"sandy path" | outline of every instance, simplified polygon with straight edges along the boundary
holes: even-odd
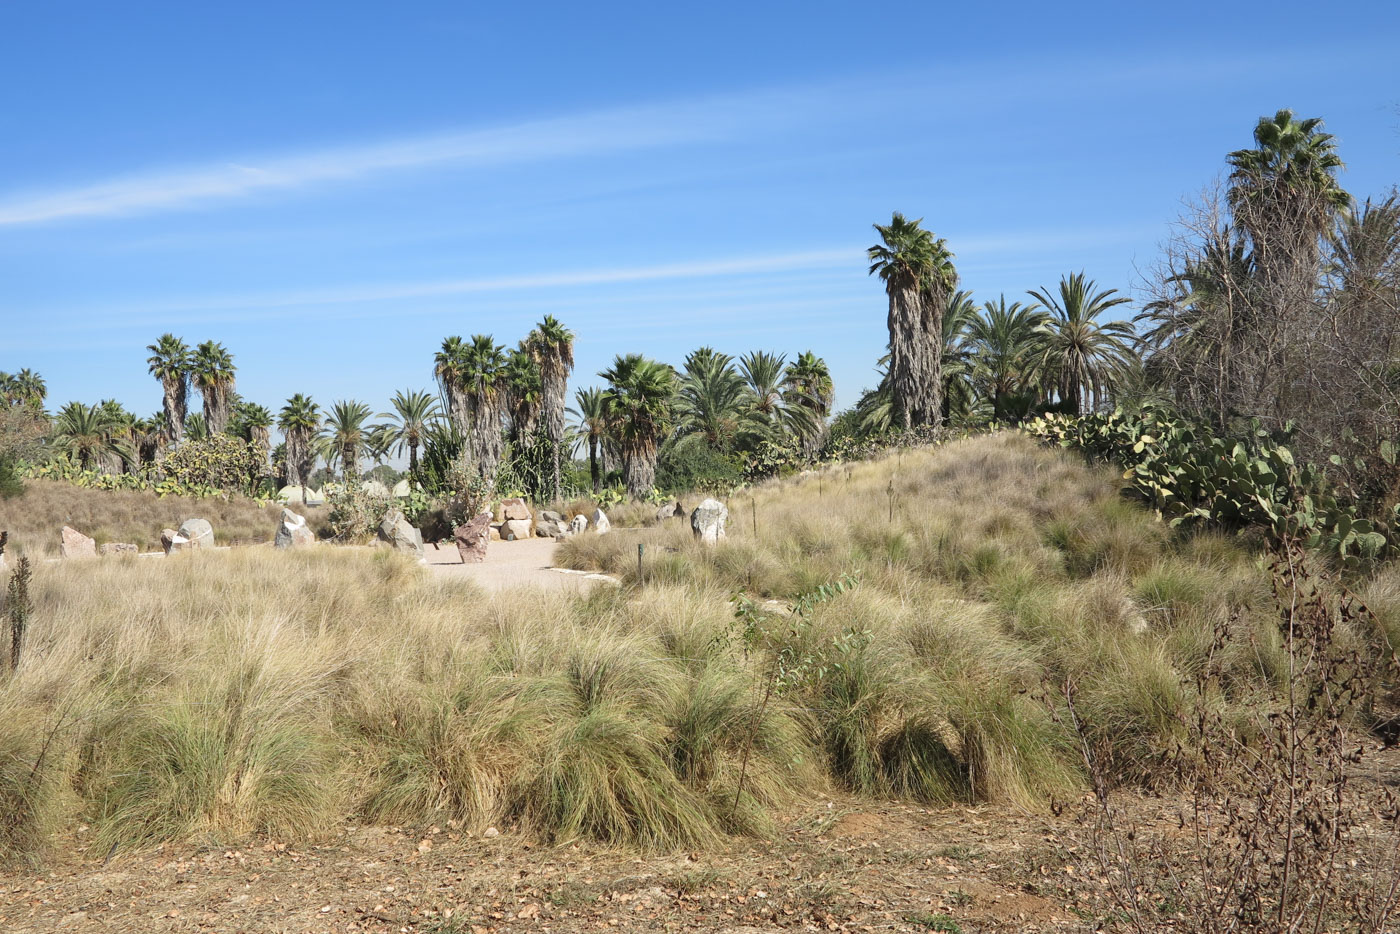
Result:
[[[551,539],[535,538],[529,540],[512,542],[494,541],[489,544],[485,562],[478,564],[462,564],[455,546],[440,547],[425,543],[424,552],[430,571],[435,574],[469,579],[486,589],[496,591],[524,587],[536,587],[548,590],[563,590],[581,593],[600,582],[616,583],[615,579],[605,575],[561,570],[552,567],[556,543]]]

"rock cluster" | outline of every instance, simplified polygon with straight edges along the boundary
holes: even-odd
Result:
[[[535,534],[539,537],[559,539],[570,534],[570,528],[561,514],[550,510],[542,510],[536,519],[535,526]]]
[[[673,500],[668,503],[658,508],[656,514],[656,521],[663,522],[673,519],[685,517],[685,512],[683,507],[679,500]]]

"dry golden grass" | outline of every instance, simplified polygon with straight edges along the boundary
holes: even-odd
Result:
[[[328,548],[281,555],[266,549],[40,566],[33,622],[21,669],[0,691],[0,850],[30,853],[62,822],[87,821],[99,848],[195,837],[227,842],[247,833],[315,834],[346,819],[410,823],[457,819],[472,827],[507,822],[550,839],[583,837],[661,847],[704,845],[731,831],[761,832],[775,805],[828,786],[937,804],[975,800],[1034,810],[1084,787],[1075,743],[1042,695],[1045,684],[1077,678],[1081,712],[1119,778],[1153,781],[1153,756],[1172,739],[1192,671],[1204,662],[1217,624],[1258,629],[1250,651],[1225,661],[1237,704],[1253,703],[1279,676],[1264,577],[1246,551],[1221,537],[1174,540],[1154,517],[1120,499],[1115,476],[1004,434],[837,468],[735,497],[728,540],[713,549],[695,543],[685,523],[569,540],[560,559],[623,576],[624,588],[598,588],[585,599],[525,592],[488,595],[381,551]],[[849,574],[860,582],[795,616],[783,605]],[[735,591],[760,601],[736,620]],[[647,548],[638,573],[636,543]]]
[[[26,480],[24,492],[16,498],[0,499],[0,530],[9,530],[13,552],[38,557],[57,556],[60,530],[65,524],[96,539],[97,543],[126,542],[137,544],[142,550],[158,550],[161,530],[178,527],[186,518],[201,517],[210,520],[219,544],[267,542],[272,540],[282,509],[280,505],[261,506],[252,500],[237,498],[226,501],[216,498],[160,497],[145,491],[106,491],[83,488],[57,481]],[[325,507],[306,507],[295,503],[291,508],[308,516],[314,529],[323,527]]]

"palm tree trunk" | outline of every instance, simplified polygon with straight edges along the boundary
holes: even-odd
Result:
[[[655,485],[656,449],[655,444],[633,443],[623,450],[623,467],[625,484],[630,497],[640,500],[652,491]]]
[[[599,439],[595,434],[589,434],[589,456],[590,474],[593,492],[597,493],[600,489],[601,479],[599,460]]]
[[[409,447],[410,454],[409,469],[410,475],[416,478],[418,473],[418,444],[416,440],[409,440]]]
[[[941,424],[941,314],[936,308],[939,295],[928,301],[917,281],[892,282],[889,289],[890,376],[893,400],[892,421],[897,428]],[[936,307],[926,309],[926,301]]]

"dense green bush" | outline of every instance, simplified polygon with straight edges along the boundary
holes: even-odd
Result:
[[[271,494],[271,472],[266,453],[259,445],[225,434],[213,434],[201,440],[187,440],[168,455],[160,466],[166,478],[186,488],[210,487],[227,493],[238,493],[251,496]]]
[[[16,465],[14,459],[5,455],[0,455],[0,498],[11,498],[23,492],[23,484]]]
[[[696,491],[714,492],[731,489],[743,483],[743,467],[737,458],[720,452],[696,436],[663,446],[658,455],[656,475],[656,488],[673,493]]]

